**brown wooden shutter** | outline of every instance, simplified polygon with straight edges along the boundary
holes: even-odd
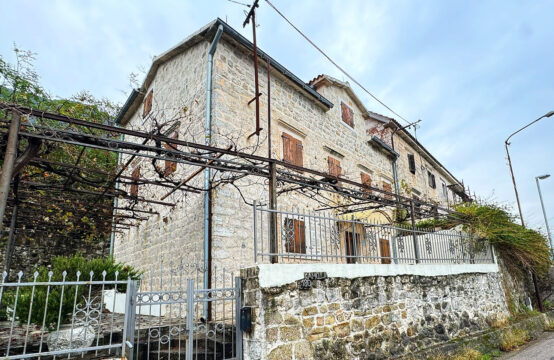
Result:
[[[379,239],[380,247],[381,264],[391,264],[390,253],[390,244],[388,240],[386,239]]]
[[[291,138],[288,134],[284,133],[282,133],[283,149],[283,161],[287,162],[288,163],[293,163],[293,159],[291,149]]]
[[[170,175],[176,171],[177,167],[177,162],[168,160],[165,160],[165,164],[164,175],[166,176]],[[169,150],[175,150],[177,145],[173,145],[166,143],[165,142],[164,147],[165,148]],[[170,138],[174,139],[178,139],[179,127],[178,126]]]
[[[297,139],[294,139],[294,155],[295,153],[294,160],[295,158],[294,164],[301,167],[303,166],[303,146],[301,141]]]
[[[303,166],[303,146],[301,141],[285,133],[282,133],[283,147],[283,161],[295,165],[299,166]]]
[[[354,126],[353,115],[353,111],[349,106],[342,102],[341,103],[341,110],[342,120],[347,124],[353,128]]]
[[[361,177],[361,182],[364,187],[364,191],[370,193],[371,191],[370,189],[372,184],[370,175],[367,174],[363,172],[360,173]]]
[[[330,175],[336,177],[340,177],[342,169],[340,165],[340,161],[330,156],[328,158],[328,171]]]
[[[295,239],[294,252],[296,253],[300,253],[305,254],[306,252],[305,235],[305,225],[304,221],[295,219],[294,222]]]
[[[383,182],[383,190],[387,192],[392,193],[392,185],[386,182]],[[392,198],[392,195],[386,194],[385,193],[385,198],[390,199]]]
[[[143,108],[143,117],[145,117],[151,112],[152,108],[153,94],[153,90],[151,90],[146,96],[144,101]]]
[[[285,218],[284,221],[285,234],[287,234],[288,238],[284,239],[285,243],[285,251],[292,253],[306,253],[305,234],[305,225],[304,221],[295,219]]]
[[[130,195],[134,197],[137,197],[138,195],[139,186],[137,182],[139,180],[140,176],[140,166],[138,166],[133,170],[132,175],[132,182],[130,190]]]

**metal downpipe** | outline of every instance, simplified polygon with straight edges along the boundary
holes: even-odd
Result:
[[[211,170],[205,167],[204,172],[204,243],[203,241],[204,248],[203,284],[204,289],[207,289],[209,285],[209,271],[210,249],[210,226],[211,220],[210,218],[211,198],[210,184]],[[212,109],[211,105],[212,89],[212,73],[213,57],[219,40],[223,32],[223,26],[220,25],[209,48],[207,62],[206,91],[206,106],[205,129],[205,145],[211,145],[211,115]]]

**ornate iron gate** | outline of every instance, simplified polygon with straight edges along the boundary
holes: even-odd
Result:
[[[125,345],[128,359],[197,359],[242,359],[242,335],[236,320],[241,308],[241,285],[240,278],[235,278],[232,286],[208,289],[197,289],[193,279],[186,280],[186,286],[153,291],[146,288],[144,282],[141,289],[130,288],[126,312],[127,326]]]
[[[158,275],[150,277],[150,281],[126,279],[119,279],[117,270],[114,279],[106,279],[107,272],[84,274],[68,274],[64,271],[59,279],[50,271],[44,279],[36,271],[28,281],[20,271],[16,281],[10,282],[4,272],[0,284],[0,356],[4,359],[21,359],[42,357],[46,359],[66,358],[115,357],[125,354],[128,359],[242,359],[242,336],[236,320],[241,308],[241,284],[239,279],[228,273],[214,277],[222,286],[210,289],[195,288],[195,280],[186,278],[194,274],[182,267],[165,272],[162,267]]]

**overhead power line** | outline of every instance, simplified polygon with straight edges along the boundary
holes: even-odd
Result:
[[[379,103],[399,118],[407,123],[411,123],[378,98],[372,93],[368,90],[358,81],[340,66],[329,56],[319,47],[306,35],[297,27],[280,11],[268,0],[265,0],[271,8],[272,8],[292,27],[307,41],[316,49],[326,58],[338,69],[346,76],[357,85],[370,96]]]

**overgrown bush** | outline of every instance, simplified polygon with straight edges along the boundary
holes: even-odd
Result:
[[[30,322],[41,327],[43,323],[50,329],[57,327],[59,317],[59,324],[71,323],[74,307],[83,306],[91,290],[91,298],[95,296],[101,296],[102,285],[60,285],[21,286],[18,291],[13,288],[7,288],[2,298],[2,318],[12,319],[14,308],[17,321],[24,323]],[[58,257],[54,258],[50,267],[43,266],[37,269],[36,282],[68,282],[77,281],[78,272],[80,272],[79,281],[115,280],[117,275],[118,280],[139,279],[140,272],[127,265],[117,263],[111,258],[101,258],[88,260],[79,254],[71,257]],[[35,282],[35,274],[31,274],[21,280],[23,282]],[[119,291],[125,291],[126,285],[122,284],[117,286]],[[103,274],[105,270],[105,279]]]
[[[449,228],[462,224],[464,230],[474,236],[476,240],[485,239],[493,244],[497,253],[512,270],[519,270],[526,269],[534,271],[539,276],[547,273],[551,265],[550,252],[546,238],[539,232],[522,226],[516,223],[516,218],[510,214],[507,208],[492,204],[465,203],[455,206],[455,212],[446,219],[437,220],[433,219],[423,221],[417,224],[422,227]]]

